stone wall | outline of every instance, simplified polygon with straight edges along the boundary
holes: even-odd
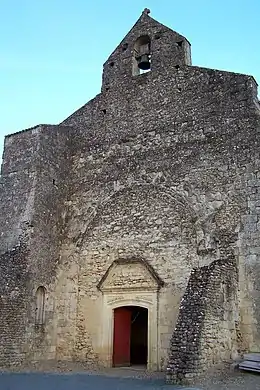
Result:
[[[260,179],[259,168],[260,164],[258,147],[252,149],[252,157],[253,163],[247,167],[246,174],[244,178],[244,184],[247,191],[247,212],[241,216],[241,229],[239,235],[238,249],[239,255],[239,260],[241,265],[239,275],[239,287],[241,299],[244,304],[241,307],[242,331],[244,341],[247,340],[248,350],[257,353],[260,349],[260,336],[259,332],[260,320],[260,313],[259,309],[260,301],[260,270],[259,266],[260,256],[260,242],[259,238],[260,220]],[[256,124],[256,128],[259,130],[259,124]],[[258,140],[255,144],[258,145]]]
[[[0,365],[6,366],[19,364],[25,360],[26,349],[27,336],[26,332],[27,320],[28,286],[28,280],[29,276],[27,266],[28,250],[24,244],[20,243],[11,250],[0,255],[0,312],[1,316],[0,327]]]
[[[1,273],[6,280],[3,285],[2,299],[4,303],[4,318],[1,322],[6,331],[6,335],[0,349],[0,364],[15,364],[19,362],[19,356],[29,357],[34,350],[34,339],[39,350],[46,342],[44,335],[44,328],[38,329],[35,325],[36,291],[39,286],[48,286],[51,282],[59,260],[59,251],[64,223],[63,218],[63,204],[66,199],[68,191],[66,179],[70,159],[68,155],[66,143],[69,142],[69,129],[56,126],[38,126],[38,127],[7,137],[5,144],[5,149],[1,180],[1,252]],[[46,322],[51,324],[52,316],[48,302],[46,306]],[[9,337],[9,342],[13,347],[13,353],[8,360],[7,337]],[[13,283],[10,291],[9,283]]]
[[[21,226],[32,219],[33,206],[35,191],[35,168],[39,131],[39,126],[27,131],[19,133],[15,136],[7,136],[5,139],[4,150],[0,182],[0,222],[1,232],[0,249],[1,253],[11,249],[18,243],[18,238],[22,233]]]
[[[239,331],[240,323],[237,290],[238,278],[235,259],[216,260],[208,266],[196,269],[192,271],[186,291],[181,302],[179,315],[170,345],[170,350],[167,371],[167,383],[187,382],[196,376],[204,374],[210,369],[215,366],[224,368],[223,362],[228,363],[241,352],[241,335]]]

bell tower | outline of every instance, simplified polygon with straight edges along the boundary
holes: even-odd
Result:
[[[137,39],[134,46],[133,51],[133,75],[138,75],[143,72],[152,70],[151,69],[151,41],[148,35],[147,36],[143,36]]]
[[[146,8],[140,17],[132,28],[122,41],[110,56],[103,66],[103,70],[102,91],[107,91],[113,88],[118,88],[123,85],[125,87],[130,81],[144,73],[150,73],[155,75],[163,72],[176,71],[176,67],[191,65],[191,56],[190,43],[186,38],[155,20],[149,16],[150,10]]]

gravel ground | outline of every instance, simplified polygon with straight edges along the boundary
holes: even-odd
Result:
[[[88,389],[101,390],[160,390],[181,390],[195,389],[206,390],[260,390],[260,375],[247,373],[233,372],[228,375],[215,377],[208,377],[207,380],[200,380],[196,383],[192,385],[184,387],[170,385],[166,385],[164,379],[165,373],[150,373],[141,369],[117,369],[95,370],[80,364],[72,364],[61,363],[57,365],[41,366],[37,365],[28,367],[19,368],[19,373],[17,368],[7,372],[2,371],[0,374],[0,390],[84,390]]]
[[[229,376],[224,377],[220,378],[208,378],[207,380],[201,381],[196,385],[203,390],[260,390],[260,374],[240,373],[236,373]]]

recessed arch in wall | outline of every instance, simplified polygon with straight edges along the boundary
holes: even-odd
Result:
[[[35,299],[36,299],[35,319],[35,324],[38,325],[43,325],[45,322],[45,314],[46,288],[43,286],[39,286],[36,291],[36,295]]]

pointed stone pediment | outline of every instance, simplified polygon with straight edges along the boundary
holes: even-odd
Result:
[[[167,32],[172,36],[174,42],[177,41],[186,40],[186,38],[154,19],[149,15],[149,10],[145,9],[137,21],[109,57],[106,62],[111,62],[117,54],[121,55],[123,45],[128,43],[134,40],[140,36],[145,35],[149,33],[152,36],[161,31],[164,33]]]
[[[111,291],[140,290],[139,291],[157,290],[164,284],[149,264],[148,264],[142,260],[131,259],[133,260],[120,259],[115,261],[110,267],[99,283],[98,287],[102,292]]]

